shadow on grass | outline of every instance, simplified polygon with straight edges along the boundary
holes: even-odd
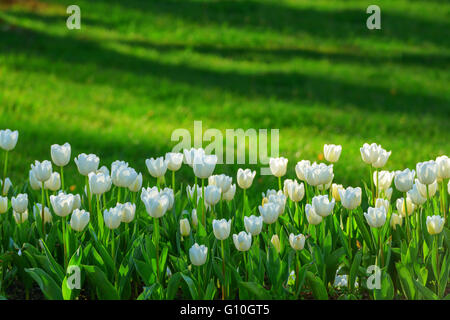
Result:
[[[444,116],[448,118],[450,113],[448,100],[444,98],[410,92],[399,91],[394,94],[387,88],[376,86],[344,82],[322,77],[303,74],[299,72],[264,72],[252,74],[229,71],[216,71],[182,64],[174,65],[127,54],[106,48],[100,43],[87,39],[57,36],[19,27],[9,32],[1,32],[0,50],[8,54],[24,54],[46,59],[49,63],[28,63],[14,66],[19,69],[47,73],[57,73],[59,77],[82,83],[86,83],[86,66],[90,66],[89,77],[91,83],[107,84],[133,91],[142,92],[148,78],[159,79],[166,79],[172,82],[200,88],[207,88],[235,94],[247,98],[275,98],[281,101],[306,103],[311,104],[320,103],[339,110],[357,108],[367,111],[397,112],[404,112],[420,114],[430,114],[438,118]],[[116,77],[97,76],[97,70],[102,72],[107,71],[120,72]],[[121,72],[133,74],[136,81],[130,84],[130,77],[121,78]]]

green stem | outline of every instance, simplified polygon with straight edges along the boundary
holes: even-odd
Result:
[[[42,213],[41,217],[42,229],[43,237],[45,237],[45,226],[44,217],[45,201],[45,197],[44,182],[42,182],[41,193],[41,201]]]
[[[382,268],[384,264],[384,258],[383,247],[381,237],[382,239],[381,235],[382,231],[380,227],[378,231],[379,237],[379,241],[380,257],[381,257],[380,262],[380,268]]]
[[[369,168],[370,172],[370,177],[369,181],[371,186],[371,190],[372,196],[373,207],[375,207],[375,201],[374,190],[373,186],[374,188],[373,177],[372,167],[370,164]]]
[[[226,278],[225,269],[225,262],[224,245],[224,240],[221,241],[222,260],[222,267],[224,283],[222,283],[222,300],[225,300],[226,296],[225,295],[225,282],[226,284],[225,276]]]
[[[439,297],[440,287],[440,283],[439,278],[440,274],[439,259],[439,255],[438,238],[438,234],[437,234],[435,235],[434,236],[434,244],[436,247],[436,255],[435,257],[436,261],[437,275],[438,279],[436,279],[437,287],[437,294]]]
[[[376,171],[376,177],[377,181],[376,188],[376,198],[380,197],[379,196],[379,172],[377,168]]]
[[[8,151],[5,151],[4,164],[3,176],[2,193],[4,195],[6,195],[6,192],[3,192],[7,189],[5,187],[6,181],[7,170],[8,158]]]
[[[92,206],[91,201],[90,190],[89,179],[87,175],[85,179],[86,181],[86,186],[87,196],[88,200],[89,212],[92,212]]]
[[[409,217],[407,207],[407,194],[405,191],[404,196],[403,203],[405,215],[406,220],[406,224],[407,236],[409,242],[410,240],[410,232]]]
[[[60,168],[61,187],[61,188],[64,192],[65,187],[64,184],[64,173],[63,173],[64,171],[62,165]]]
[[[159,283],[160,277],[159,258],[159,222],[158,218],[154,218],[154,243],[156,250],[156,256],[157,274],[157,280]]]
[[[204,198],[205,200],[204,185],[204,179],[202,179],[202,197],[201,201],[202,207],[202,219],[203,225],[206,231],[206,220],[205,207]]]
[[[117,203],[122,203],[120,202],[121,200],[121,187],[116,188],[118,189],[117,194]]]
[[[282,190],[281,177],[278,177],[279,190]]]
[[[64,265],[66,269],[67,267],[67,252],[66,235],[66,225],[67,227],[66,220],[67,216],[65,217],[63,217],[62,222],[63,242],[64,256]]]
[[[175,195],[175,171],[172,171],[172,187],[174,195]]]

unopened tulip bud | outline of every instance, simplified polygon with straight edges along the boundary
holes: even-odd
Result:
[[[231,228],[231,220],[222,219],[220,220],[216,220],[214,219],[212,223],[213,227],[213,231],[215,236],[218,240],[224,240],[228,238],[230,234]]]
[[[378,208],[369,207],[367,213],[364,213],[366,220],[370,227],[377,228],[383,226],[386,221],[386,212],[385,208],[382,206]]]
[[[70,161],[71,153],[71,147],[69,143],[65,143],[64,145],[59,145],[55,144],[51,146],[51,157],[54,164],[59,167],[63,167],[67,165]]]
[[[180,231],[181,235],[185,237],[189,236],[190,232],[190,227],[189,220],[185,218],[180,220]]]
[[[165,159],[167,162],[167,168],[171,171],[178,171],[181,167],[183,160],[183,154],[181,153],[174,153],[170,152],[166,154]]]
[[[438,215],[433,215],[435,216],[428,216],[426,221],[427,227],[427,229],[430,235],[435,235],[441,233],[444,227],[445,221],[446,220]]]
[[[9,198],[5,197],[0,196],[0,214],[2,214],[6,213],[6,212],[8,208],[8,199]]]
[[[280,158],[270,158],[269,163],[270,169],[272,174],[276,177],[281,177],[285,175],[286,174],[288,159],[287,159],[283,157],[278,157]]]
[[[23,213],[27,210],[28,204],[28,195],[26,194],[19,194],[15,197],[12,197],[11,199],[11,203],[14,211],[17,213]]]
[[[56,172],[53,172],[50,177],[44,184],[44,189],[55,191],[59,190],[61,187],[61,183],[60,174]]]
[[[14,149],[17,143],[18,138],[19,134],[17,130],[16,131],[12,131],[9,129],[5,129],[7,130],[0,130],[0,148],[1,148],[7,151],[10,151]]]
[[[274,234],[271,239],[271,242],[274,247],[278,253],[281,251],[281,245],[278,235]]]
[[[251,171],[250,169],[246,169],[244,170],[240,168],[238,169],[237,178],[237,182],[240,188],[245,189],[249,189],[252,184],[256,174],[256,171]]]
[[[208,248],[204,245],[199,246],[196,242],[189,250],[189,254],[191,262],[193,265],[198,266],[205,264],[207,256]]]
[[[399,225],[401,228],[402,224],[402,216],[398,214],[393,213],[391,217],[391,219],[390,224],[393,229],[396,230],[396,226]]]
[[[84,210],[75,209],[72,214],[71,218],[70,223],[71,228],[76,231],[79,232],[83,231],[84,229],[88,224],[90,219],[90,213]]]
[[[84,176],[88,176],[90,174],[89,173],[97,171],[99,164],[100,159],[94,154],[90,154],[88,155],[84,153],[80,154],[78,157],[74,159],[75,164],[76,163],[79,173]]]
[[[242,251],[248,251],[250,249],[252,241],[252,235],[249,233],[244,232],[246,231],[242,231],[238,234],[233,234],[233,241],[237,250]]]
[[[342,146],[341,145],[337,145],[331,144],[330,145],[326,144],[324,146],[324,156],[326,160],[333,163],[338,161],[341,154],[342,148]]]
[[[304,247],[305,241],[306,239],[304,235],[302,234],[294,235],[292,232],[289,237],[289,242],[291,246],[294,250],[302,250]]]
[[[416,168],[418,180],[423,184],[428,185],[432,184],[436,180],[437,176],[437,171],[438,169],[435,161],[434,160],[430,160],[430,161],[421,162],[417,163]]]

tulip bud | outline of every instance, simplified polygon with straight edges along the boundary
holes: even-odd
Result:
[[[9,189],[12,187],[12,183],[10,179],[8,178],[6,178],[4,182],[4,187],[3,185],[3,181],[0,180],[0,186],[2,186],[2,195],[7,195],[9,191]]]
[[[131,183],[129,187],[128,187],[131,192],[138,192],[142,187],[143,178],[142,173],[139,173],[136,177],[136,179]]]
[[[399,225],[401,228],[402,224],[402,216],[397,214],[393,213],[391,217],[391,219],[390,224],[393,229],[396,230],[396,226]]]
[[[375,208],[377,208],[384,207],[386,212],[388,212],[390,207],[390,202],[386,199],[377,198],[375,204]]]
[[[30,185],[33,190],[40,190],[42,186],[42,184],[38,181],[34,175],[32,168],[29,172],[29,179]]]
[[[252,235],[249,233],[244,232],[246,231],[242,231],[238,234],[233,234],[233,241],[235,246],[237,250],[242,251],[248,251],[250,249],[252,241]]]
[[[56,196],[52,195],[50,197],[50,201],[52,205],[54,213],[60,217],[64,217],[72,213],[74,206],[75,197],[71,194],[68,194],[60,193]]]
[[[23,211],[25,212],[19,213],[13,210],[13,216],[17,224],[21,224],[27,221],[28,219],[28,210]]]
[[[304,181],[306,181],[306,170],[311,164],[309,160],[302,160],[298,162],[295,167],[296,174],[299,180]]]
[[[166,159],[168,165],[167,166],[170,171],[178,171],[181,167],[183,160],[183,154],[181,153],[176,153],[168,152],[170,153],[166,153],[165,159]]]
[[[196,209],[193,209],[191,214],[192,222],[195,227],[197,227],[198,223],[198,220],[197,213]]]
[[[228,190],[228,191],[222,194],[222,196],[223,200],[230,201],[232,201],[234,198],[236,190],[236,184],[232,184]]]
[[[147,213],[154,218],[160,218],[165,214],[168,209],[170,204],[170,200],[167,195],[158,193],[156,189],[156,193],[154,192],[147,194],[141,194],[141,198],[146,208]]]
[[[428,216],[426,221],[427,227],[427,229],[430,235],[435,235],[441,233],[444,227],[445,221],[446,220],[438,215],[434,215],[432,216]]]
[[[366,220],[370,227],[377,228],[382,227],[386,221],[386,211],[384,207],[385,206],[382,206],[378,208],[369,207],[367,213],[364,213]]]
[[[406,169],[402,171],[396,171],[395,174],[394,183],[397,189],[401,192],[406,192],[412,189],[414,181],[415,171],[407,168],[408,169]]]
[[[39,203],[35,203],[35,204],[33,207],[33,213],[36,220],[36,218],[38,214],[41,218],[42,220],[42,205]],[[44,207],[44,219],[43,217],[44,223],[51,223],[52,221],[52,216],[49,209],[50,208]]]
[[[274,234],[271,239],[271,242],[274,247],[279,254],[281,250],[281,245],[278,235]]]
[[[270,158],[269,160],[269,164],[271,172],[275,177],[280,177],[285,175],[286,174],[288,159],[287,159],[283,157],[278,157],[280,158]]]
[[[362,191],[360,187],[355,188],[349,187],[346,189],[339,190],[340,197],[341,199],[342,206],[349,210],[352,210],[358,207],[361,203],[362,195]]]
[[[12,197],[11,200],[12,207],[15,212],[19,214],[24,213],[26,210],[27,212],[28,202],[28,195],[26,194],[19,194],[15,197]]]
[[[113,184],[116,186],[121,187],[127,188],[136,180],[137,176],[137,172],[132,168],[127,165],[120,165],[122,166],[117,166],[114,171],[112,171],[111,179]]]
[[[256,174],[256,171],[251,171],[250,169],[246,169],[244,170],[240,168],[239,167],[237,174],[237,182],[240,188],[245,189],[249,189],[252,184]]]
[[[44,184],[44,189],[55,191],[59,190],[61,187],[61,185],[60,174],[56,172],[53,172],[50,177]]]
[[[342,148],[342,146],[341,145],[337,145],[331,144],[330,145],[326,144],[324,146],[324,156],[326,160],[333,163],[338,161],[341,154]]]
[[[405,210],[404,199],[405,198],[398,198],[396,202],[397,211],[404,217],[406,216]],[[409,216],[412,214],[415,209],[415,205],[412,203],[411,199],[407,198],[406,201],[406,207],[408,215]]]
[[[208,249],[206,246],[202,245],[200,247],[196,242],[189,250],[189,254],[192,265],[199,266],[203,265],[206,261]]]
[[[118,203],[116,206],[116,207],[120,214],[121,218],[121,222],[128,223],[132,222],[134,219],[135,215],[136,205],[133,203],[128,202],[123,204]]]
[[[189,236],[190,232],[190,227],[189,220],[185,218],[180,220],[180,231],[181,235],[185,237]]]
[[[51,146],[51,157],[54,164],[59,167],[63,167],[67,165],[69,163],[71,155],[71,147],[69,143],[65,143],[64,145],[59,145],[55,144]]]
[[[208,181],[209,185],[213,185],[219,188],[221,188],[220,189],[222,193],[226,193],[229,189],[231,186],[232,182],[232,178],[225,175],[226,174],[222,174],[220,175],[213,175],[208,178]]]
[[[302,234],[294,235],[292,232],[289,237],[289,241],[291,246],[294,250],[302,250],[304,247],[305,241],[306,239],[304,235]]]
[[[174,202],[174,194],[172,189],[167,187],[160,191],[160,195],[163,196],[165,195],[167,198],[169,202],[169,204],[167,210],[171,210],[173,206]]]
[[[327,195],[325,195],[319,196],[321,195],[313,197],[312,202],[312,206],[314,207],[314,211],[319,215],[323,217],[325,217],[331,214],[333,210],[335,204],[335,200],[333,198],[330,202]],[[342,199],[342,195],[341,193],[341,197]]]
[[[302,183],[299,184],[295,179],[294,181],[287,186],[287,192],[290,199],[294,202],[298,202],[302,200],[305,194],[304,184]]]
[[[18,137],[19,134],[17,130],[16,131],[12,131],[9,129],[5,129],[7,130],[0,130],[0,148],[1,148],[7,151],[10,151],[14,149],[17,143]]]
[[[3,214],[7,212],[8,208],[8,199],[9,198],[0,196],[0,214]]]
[[[104,222],[107,227],[112,230],[116,229],[120,226],[121,220],[122,218],[121,213],[117,207],[116,208],[112,208],[108,210],[106,208],[104,211],[103,216]]]
[[[97,171],[99,164],[100,159],[94,154],[90,154],[88,155],[84,153],[80,154],[78,157],[74,159],[75,164],[76,163],[79,173],[84,176],[88,176],[90,174],[89,173]]]
[[[342,184],[337,184],[333,183],[331,187],[332,189],[332,196],[335,200],[337,202],[341,201],[340,195],[339,194],[339,190],[345,190]]]
[[[87,225],[88,225],[90,218],[90,213],[84,210],[75,209],[72,214],[70,222],[70,225],[72,229],[78,232],[82,232]]]
[[[249,217],[245,216],[244,218],[244,222],[245,230],[249,233],[250,233],[254,236],[261,234],[263,222],[263,217],[259,216],[259,217],[252,215]]]
[[[317,225],[321,223],[323,218],[314,211],[314,207],[309,204],[306,204],[305,210],[308,223],[313,225]]]
[[[51,177],[52,171],[52,166],[50,161],[46,160],[42,162],[40,162],[36,160],[34,166],[32,163],[31,167],[35,178],[41,183],[46,181]]]
[[[437,172],[437,178],[440,180],[442,180],[450,178],[450,158],[449,158],[445,155],[441,156],[436,158]]]
[[[391,154],[391,151],[387,152],[387,151],[380,147],[377,161],[376,161],[371,165],[375,168],[381,168],[385,165]]]
[[[216,220],[214,219],[212,223],[213,227],[213,231],[215,236],[218,240],[224,240],[228,238],[230,233],[231,227],[231,220],[222,219],[220,220]]]
[[[195,175],[200,179],[204,179],[209,178],[212,174],[214,170],[218,160],[216,155],[206,155],[198,154],[194,157],[193,164],[193,170]]]
[[[436,180],[437,176],[437,169],[438,169],[435,161],[431,160],[430,161],[422,162],[417,163],[416,168],[418,180],[423,184],[428,185],[432,184]]]
[[[221,195],[220,188],[217,187],[213,185],[208,185],[205,189],[204,194],[205,192],[205,199],[204,199],[207,204],[213,206],[218,203],[221,197]]]
[[[88,176],[89,180],[89,184],[91,193],[95,195],[102,195],[110,189],[112,181],[111,180],[110,176],[108,176],[103,173],[98,173],[90,172]]]
[[[364,143],[363,147],[360,148],[361,157],[364,162],[370,165],[378,161],[380,152],[381,150],[381,146],[377,145],[378,144],[373,143],[370,145],[366,143]]]
[[[258,208],[260,213],[263,218],[264,223],[269,224],[275,223],[278,218],[280,205],[276,203],[271,202],[267,202],[264,206],[259,206]]]
[[[314,163],[305,169],[305,176],[306,180],[309,185],[314,186],[326,185],[331,184],[334,176],[333,171],[333,164],[327,166],[323,163],[318,164]]]

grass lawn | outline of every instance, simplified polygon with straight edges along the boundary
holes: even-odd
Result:
[[[240,1],[215,1],[61,0],[0,0],[0,128],[18,129],[20,133],[18,145],[10,156],[10,175],[15,185],[27,179],[31,161],[50,159],[50,144],[69,142],[72,146],[72,158],[81,152],[98,154],[103,166],[117,159],[125,160],[149,177],[143,160],[167,153],[176,143],[170,141],[172,130],[179,128],[193,129],[193,120],[203,120],[203,129],[252,128],[280,128],[280,153],[290,159],[288,175],[293,179],[295,163],[301,159],[320,160],[324,143],[342,144],[343,148],[341,159],[335,166],[335,181],[348,185],[362,185],[361,178],[367,179],[368,168],[361,160],[359,148],[364,142],[377,142],[392,153],[386,167],[390,170],[416,167],[415,163],[450,153],[450,2],[434,0],[393,0],[377,1],[382,13],[382,30],[366,29],[366,9],[373,1],[292,0]],[[66,7],[74,2],[80,6],[82,30],[66,29]],[[256,186],[259,192],[278,185],[274,177],[260,177]],[[72,161],[67,177],[81,193],[81,180]],[[216,172],[235,176],[238,166],[218,166]],[[184,181],[193,181],[190,168],[182,168]]]

